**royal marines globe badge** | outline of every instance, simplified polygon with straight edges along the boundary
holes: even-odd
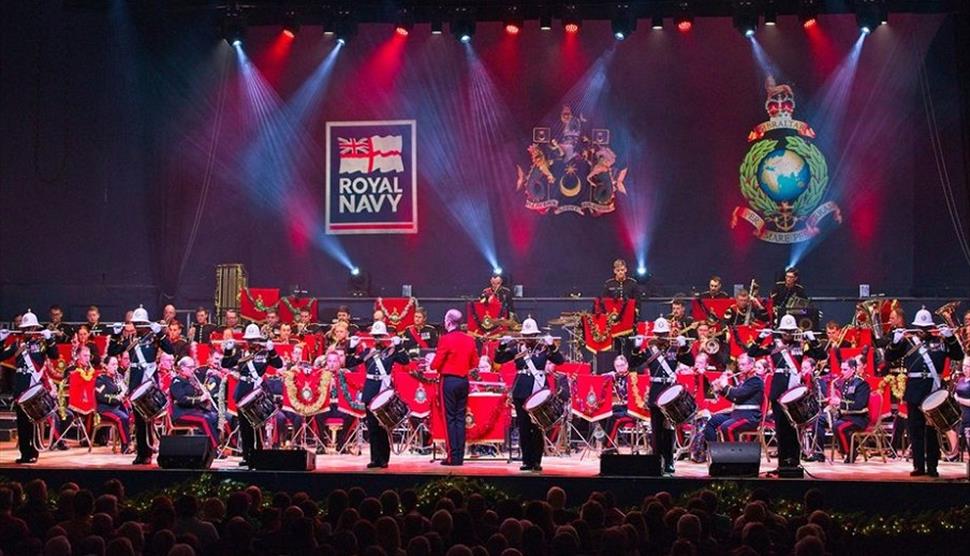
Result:
[[[815,131],[806,123],[792,118],[795,107],[794,93],[789,85],[776,83],[770,75],[766,80],[767,99],[765,105],[770,120],[757,126],[749,133],[748,140],[751,145],[740,167],[740,190],[750,206],[734,208],[730,227],[735,228],[739,219],[744,219],[754,227],[754,233],[758,238],[771,243],[787,244],[805,241],[819,234],[819,224],[830,213],[835,221],[841,223],[841,211],[833,201],[823,202],[829,181],[826,160],[820,150],[811,142],[815,137]]]

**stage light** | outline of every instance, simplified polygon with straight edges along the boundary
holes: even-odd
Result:
[[[691,30],[693,25],[693,15],[690,11],[688,2],[681,2],[678,6],[674,19],[674,23],[678,30],[682,32],[687,32]]]
[[[335,21],[335,34],[337,38],[337,42],[342,45],[346,44],[350,40],[356,35],[358,29],[357,26],[357,22],[351,18],[349,13],[345,13]]]
[[[401,36],[408,36],[414,25],[414,19],[410,12],[402,9],[398,14],[396,23],[395,24],[395,33]]]
[[[544,31],[548,31],[552,29],[552,16],[547,12],[540,15],[539,20],[539,24],[540,30]]]
[[[354,297],[368,297],[370,283],[368,275],[359,271],[355,266],[348,281],[348,287],[350,291],[350,295]],[[357,270],[356,274],[352,273]]]
[[[323,34],[326,36],[331,36],[335,34],[335,22],[331,19],[326,19],[323,24]]]
[[[565,6],[562,18],[562,22],[563,28],[566,33],[573,34],[577,33],[581,30],[582,22],[578,14],[577,7],[573,5],[571,6]]]
[[[242,12],[237,9],[227,9],[220,22],[220,29],[222,37],[228,43],[234,46],[240,46],[244,38],[246,25]]]
[[[798,14],[799,20],[806,29],[817,24],[818,10],[815,0],[803,0],[799,3]]]
[[[503,271],[504,270],[500,267],[496,266],[492,271],[493,275],[498,276],[502,275]]]
[[[361,271],[360,271],[359,267],[355,266],[354,267],[350,269],[350,274],[353,276],[359,276]]]
[[[664,25],[662,16],[656,15],[652,17],[651,24],[651,28],[654,30],[662,30]]]
[[[474,19],[472,19],[468,10],[463,8],[456,11],[456,17],[451,24],[451,31],[455,38],[461,42],[466,44],[470,42],[475,32],[476,25]]]
[[[621,41],[630,36],[636,27],[636,20],[631,13],[628,8],[624,6],[619,6],[611,21],[612,30],[615,38]]]
[[[503,22],[506,33],[510,35],[517,35],[521,30],[523,25],[523,21],[517,6],[510,6],[507,10]]]
[[[752,0],[740,0],[735,2],[734,7],[734,16],[733,20],[735,28],[747,38],[754,36],[758,23],[758,13]]]
[[[777,23],[777,10],[773,2],[768,2],[764,9],[764,22],[765,26],[775,26]]]
[[[443,32],[443,23],[441,19],[433,19],[431,22],[431,35],[441,35]]]
[[[860,31],[864,34],[868,34],[887,21],[887,13],[885,5],[881,0],[859,0],[856,5],[856,18]]]
[[[643,265],[639,265],[636,270],[638,276],[644,276],[647,274],[647,270],[645,266]]]
[[[289,10],[284,13],[282,29],[283,34],[290,38],[294,38],[300,29],[301,25],[295,10]]]

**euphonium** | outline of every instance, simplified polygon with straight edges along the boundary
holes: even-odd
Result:
[[[719,353],[720,347],[720,342],[715,338],[710,338],[705,340],[701,347],[701,350],[709,355],[715,355]]]

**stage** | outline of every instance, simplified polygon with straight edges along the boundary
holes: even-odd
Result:
[[[836,463],[805,463],[805,479],[778,479],[765,477],[765,472],[775,468],[775,460],[768,464],[762,457],[760,477],[745,479],[710,479],[707,465],[677,461],[675,475],[663,477],[607,477],[599,475],[599,459],[597,455],[544,457],[542,473],[520,472],[518,462],[468,459],[462,468],[445,467],[422,455],[393,455],[388,469],[366,470],[367,455],[317,455],[315,472],[254,471],[239,467],[237,456],[214,461],[210,470],[216,477],[258,484],[267,489],[307,490],[313,497],[322,498],[332,489],[359,486],[373,494],[388,488],[407,488],[449,475],[477,478],[526,497],[542,497],[550,486],[561,485],[578,501],[594,490],[611,490],[620,504],[637,505],[646,494],[664,490],[676,495],[702,488],[714,480],[736,481],[750,488],[766,487],[775,495],[798,500],[807,488],[817,487],[846,510],[872,511],[873,496],[879,498],[878,510],[895,511],[905,508],[914,511],[960,506],[970,499],[966,462],[940,463],[940,479],[910,477],[911,464],[904,460],[883,462],[876,460],[852,464]],[[200,472],[193,470],[163,470],[155,466],[131,466],[132,455],[112,454],[109,447],[95,447],[89,454],[87,449],[73,448],[68,451],[43,452],[37,464],[24,466],[13,464],[18,455],[14,443],[0,443],[0,477],[22,481],[43,477],[53,488],[66,480],[97,489],[107,479],[121,478],[131,493],[162,487],[198,476]]]

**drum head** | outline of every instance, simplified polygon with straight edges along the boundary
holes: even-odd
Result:
[[[679,396],[684,389],[682,385],[676,384],[678,385],[672,385],[661,392],[657,400],[657,405],[662,406],[670,402]]]
[[[938,390],[938,391],[931,393],[924,401],[921,405],[921,407],[924,411],[935,408],[944,403],[949,396],[949,392],[946,390]]]
[[[18,403],[32,398],[37,395],[39,391],[43,390],[44,388],[42,384],[37,384],[24,391],[18,398]]]
[[[535,393],[528,398],[525,403],[524,406],[526,410],[530,410],[543,404],[553,393],[548,389],[544,389]]]
[[[254,390],[248,394],[238,402],[237,406],[245,406],[258,396],[262,395],[263,391],[260,387],[259,389]]]
[[[381,392],[380,392],[371,400],[370,407],[372,410],[381,407],[390,401],[395,395],[395,390],[391,389],[387,389]]]
[[[145,382],[140,385],[132,392],[131,399],[134,400],[138,399],[153,387],[154,383],[150,382]]]
[[[803,386],[797,386],[786,391],[781,395],[779,399],[779,403],[785,404],[801,398],[805,396],[808,391],[807,387]]]

